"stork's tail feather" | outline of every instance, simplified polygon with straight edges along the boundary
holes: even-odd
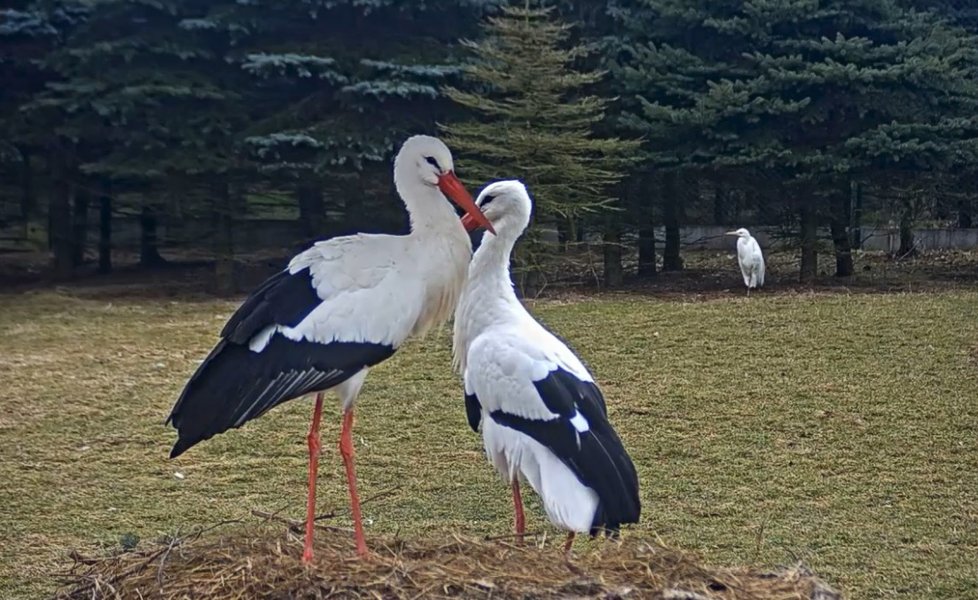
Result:
[[[188,440],[179,437],[177,441],[170,451],[169,458],[175,458],[183,453],[188,449],[195,443]]]
[[[173,408],[167,422],[172,424],[178,433],[178,438],[170,452],[170,458],[174,458],[198,443],[234,427],[238,427],[246,421],[240,418],[243,409],[241,405],[247,390],[244,383],[258,374],[248,371],[256,366],[250,358],[248,349],[222,340],[201,364],[190,379]]]
[[[603,531],[608,535],[616,535],[622,524],[637,523],[639,519],[641,510],[638,479],[634,465],[613,428],[608,424],[602,424],[592,428],[589,435],[581,436],[581,455],[588,457],[587,462],[591,463],[588,474],[591,479],[590,486],[598,493],[599,503],[595,513],[590,534],[593,536]]]

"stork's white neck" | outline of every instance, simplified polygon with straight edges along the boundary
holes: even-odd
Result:
[[[520,304],[513,288],[510,273],[510,260],[517,238],[507,228],[499,227],[496,234],[484,233],[482,242],[473,257],[469,267],[469,280],[471,285],[491,286],[494,293],[490,297],[502,300],[509,300]]]
[[[490,326],[504,324],[529,316],[517,297],[512,284],[509,267],[511,254],[518,236],[501,227],[497,227],[498,236],[485,233],[481,244],[470,262],[467,280],[462,292],[455,315],[453,343],[453,360],[456,367],[463,373],[469,344]]]
[[[460,220],[450,203],[437,186],[427,183],[418,175],[416,166],[402,160],[395,160],[394,179],[396,189],[407,209],[409,214],[411,234],[426,237],[434,235],[450,235],[457,238],[461,234],[467,236],[460,224]]]
[[[408,211],[410,220],[410,232],[406,239],[410,254],[400,258],[413,262],[417,275],[425,285],[424,297],[410,335],[421,335],[448,320],[456,306],[464,284],[471,253],[471,242],[457,215],[448,200],[437,187],[427,184],[419,177],[415,165],[396,159],[394,171],[395,186]]]

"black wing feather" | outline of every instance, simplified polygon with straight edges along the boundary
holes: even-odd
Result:
[[[543,379],[533,383],[544,403],[550,411],[571,418],[577,409],[583,413],[587,411],[607,417],[607,409],[603,396],[595,383],[582,381],[567,371],[559,368]]]
[[[607,419],[605,402],[598,387],[592,382],[584,382],[565,370],[559,369],[534,384],[548,409],[561,416],[550,420],[527,419],[500,411],[493,411],[490,415],[497,423],[524,433],[548,448],[574,473],[581,482],[597,493],[600,502],[592,523],[592,535],[602,528],[612,532],[617,531],[621,524],[638,522],[640,514],[640,502],[636,470],[619,437]],[[575,412],[580,412],[588,422],[590,430],[579,434],[571,422]]]
[[[340,342],[322,343],[290,340],[279,334],[274,335],[260,352],[253,352],[247,345],[256,334],[271,325],[295,326],[319,305],[321,300],[313,287],[308,270],[293,274],[283,271],[266,280],[237,310],[222,330],[222,339],[189,380],[168,419],[178,431],[178,439],[171,451],[170,457],[176,457],[197,443],[229,429],[238,427],[286,401],[312,392],[326,390],[347,380],[362,369],[379,363],[394,354],[394,348],[388,345],[363,342]]]
[[[312,284],[312,279],[307,269],[292,274],[286,269],[269,278],[256,289],[235,312],[221,331],[221,337],[237,344],[247,344],[253,336],[267,326],[273,324],[295,326],[322,302]]]
[[[465,404],[467,420],[471,428],[474,432],[477,432],[481,421],[481,405],[476,395],[474,394],[465,394]]]

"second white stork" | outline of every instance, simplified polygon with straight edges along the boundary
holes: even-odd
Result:
[[[520,181],[501,181],[485,187],[476,202],[495,228],[496,236],[486,236],[473,257],[467,282],[455,314],[453,349],[457,366],[463,375],[466,412],[470,426],[477,432],[481,423],[485,451],[491,463],[512,487],[517,535],[524,534],[525,524],[519,485],[520,475],[538,493],[551,523],[569,531],[565,552],[569,552],[575,532],[617,532],[621,524],[638,522],[640,511],[638,480],[634,465],[609,421],[604,398],[585,366],[564,343],[538,323],[520,303],[512,286],[509,269],[511,250],[529,222],[532,201]]]
[[[410,216],[411,232],[405,236],[361,234],[321,241],[293,258],[286,269],[272,276],[248,297],[223,328],[220,341],[190,379],[168,417],[179,434],[170,456],[175,458],[194,445],[224,431],[241,426],[287,400],[318,391],[308,441],[309,461],[306,533],[303,561],[313,559],[313,528],[323,390],[336,389],[344,412],[340,444],[348,481],[357,552],[366,554],[354,467],[352,433],[354,406],[369,369],[392,355],[409,336],[418,335],[449,318],[462,289],[471,255],[470,238],[445,196],[465,210],[471,224],[492,228],[455,175],[451,152],[439,139],[416,135],[405,142],[394,160],[394,182]]]
[[[755,289],[763,286],[765,275],[765,264],[761,249],[755,238],[744,228],[740,228],[734,231],[726,232],[726,235],[737,236],[737,250],[738,262],[747,291],[749,296],[751,289]]]

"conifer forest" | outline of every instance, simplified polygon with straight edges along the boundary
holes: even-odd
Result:
[[[217,287],[233,288],[237,263],[257,251],[287,247],[289,255],[311,241],[354,231],[401,232],[407,223],[391,183],[391,158],[407,135],[425,133],[441,136],[455,152],[458,174],[473,194],[492,179],[519,177],[535,199],[534,225],[516,257],[522,272],[555,278],[566,261],[589,259],[598,282],[609,287],[684,267],[681,227],[693,225],[764,227],[795,255],[792,280],[810,281],[818,276],[818,256],[834,256],[835,276],[852,275],[854,255],[870,230],[885,227],[899,231],[899,257],[915,253],[913,227],[971,228],[978,160],[978,8],[963,0],[634,0],[588,1],[422,0],[13,0],[0,9],[0,258],[28,250],[48,252],[50,272],[59,277],[110,271],[123,260],[150,267],[196,256],[214,262]]]
[[[573,598],[978,600],[978,0],[2,0],[0,4],[0,599]]]

